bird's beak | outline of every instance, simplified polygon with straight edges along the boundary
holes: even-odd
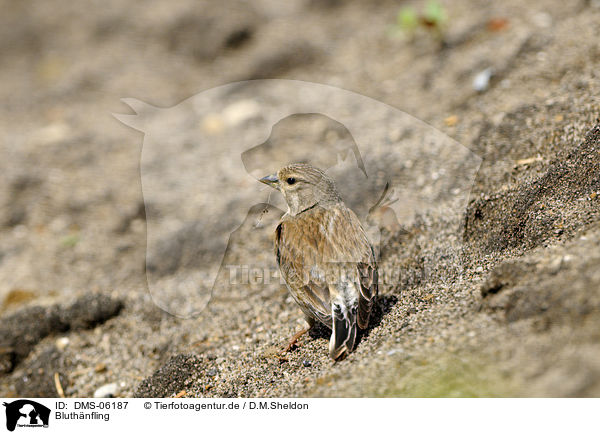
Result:
[[[273,174],[264,177],[260,179],[260,182],[270,186],[270,187],[277,188],[277,183],[278,185],[279,180],[275,174]]]

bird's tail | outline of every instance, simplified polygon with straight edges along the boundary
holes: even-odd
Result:
[[[334,302],[332,306],[332,332],[329,344],[329,354],[332,359],[336,360],[345,356],[353,350],[356,343],[357,333],[357,326],[356,322],[357,308],[355,305],[349,307],[341,303]]]

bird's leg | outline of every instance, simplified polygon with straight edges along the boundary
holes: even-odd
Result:
[[[293,347],[296,346],[298,339],[309,331],[311,327],[310,326],[305,328],[293,335],[289,341],[287,346],[283,349],[283,353],[285,353],[290,352]]]
[[[294,346],[298,346],[297,342],[299,338],[311,330],[315,324],[315,320],[311,317],[305,314],[305,319],[307,326],[303,329],[292,336],[292,337],[289,341],[287,346],[283,349],[281,355],[291,351]]]

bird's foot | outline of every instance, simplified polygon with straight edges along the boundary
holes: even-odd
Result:
[[[306,328],[293,335],[291,339],[289,341],[287,345],[282,351],[283,354],[289,352],[294,348],[299,346],[297,342],[301,336],[302,336],[307,333],[310,329],[311,328]]]

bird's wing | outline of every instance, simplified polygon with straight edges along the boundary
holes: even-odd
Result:
[[[315,226],[311,222],[303,221],[288,220],[284,219],[276,229],[275,249],[278,264],[292,296],[307,317],[315,319],[331,328],[330,297],[325,275],[325,271],[319,258],[319,237],[314,235]]]

